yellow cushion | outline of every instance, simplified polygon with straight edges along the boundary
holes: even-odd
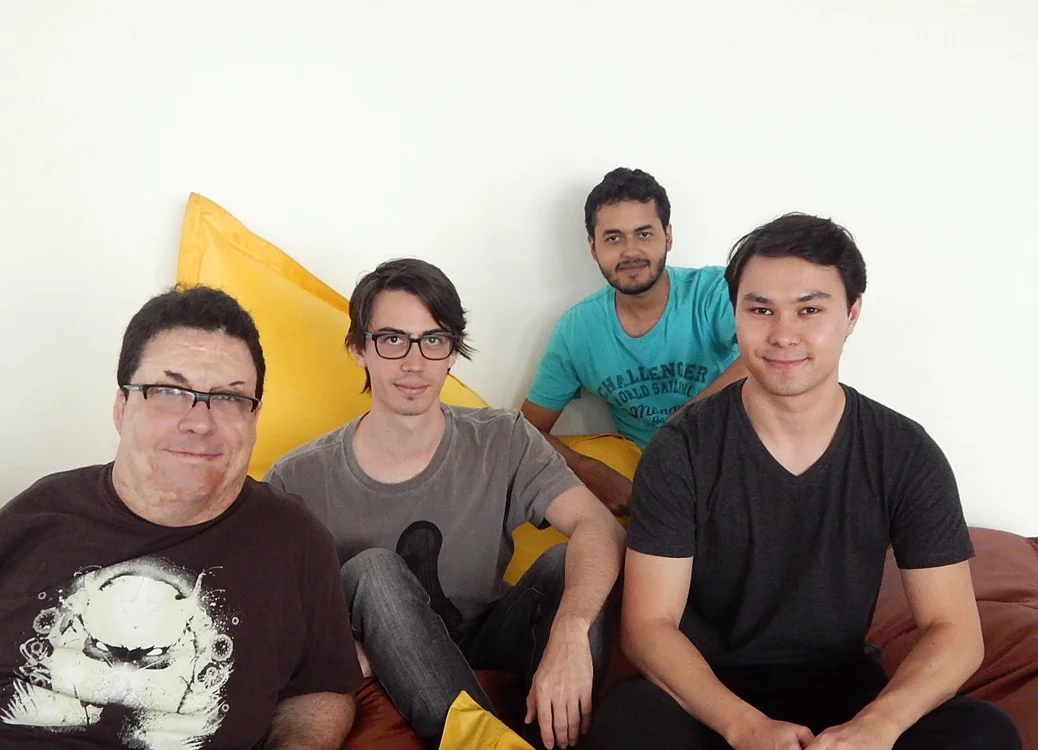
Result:
[[[607,434],[603,435],[564,436],[559,439],[576,452],[598,459],[628,478],[633,480],[634,472],[642,452],[635,443],[617,435]],[[524,524],[513,531],[514,552],[504,576],[506,581],[514,584],[519,578],[545,550],[552,546],[566,541],[566,537],[552,527],[540,531],[530,524]]]
[[[252,232],[221,207],[200,195],[191,194],[186,207],[179,250],[177,282],[192,284],[200,283],[222,289],[236,298],[253,317],[259,331],[267,366],[263,404],[258,427],[258,436],[248,474],[259,479],[276,459],[291,449],[364,413],[370,407],[370,395],[361,393],[365,374],[345,349],[344,340],[349,325],[348,300],[314,276],[284,252]],[[442,392],[444,402],[465,406],[486,407],[486,402],[451,375]]]
[[[524,740],[493,715],[476,703],[466,692],[462,691],[449,709],[439,749],[444,750],[533,750],[532,746]]]

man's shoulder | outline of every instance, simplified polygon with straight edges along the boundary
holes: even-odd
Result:
[[[110,464],[93,465],[52,473],[40,478],[0,508],[0,513],[12,513],[27,509],[41,510],[40,503],[65,500],[70,497],[70,493],[81,493],[85,487],[95,487],[105,472],[111,468]]]
[[[444,408],[449,411],[454,421],[456,431],[462,436],[467,438],[474,437],[480,439],[485,439],[496,434],[510,434],[520,419],[524,419],[521,412],[516,409],[505,409],[490,407],[467,407],[444,404]]]
[[[719,433],[725,430],[732,412],[733,406],[740,397],[742,385],[744,381],[740,380],[707,397],[684,406],[678,414],[669,419],[656,431],[649,444],[657,444],[656,451],[662,446],[682,446],[681,450],[690,452],[693,458],[704,458],[721,449],[722,441],[718,439]]]
[[[841,383],[851,407],[856,411],[859,423],[863,429],[882,439],[893,439],[915,443],[933,443],[932,439],[924,427],[917,421],[876,400],[866,396],[852,387]]]
[[[568,308],[559,319],[558,324],[564,329],[566,325],[570,325],[579,321],[585,321],[589,318],[596,318],[605,319],[612,307],[607,303],[612,287],[608,285],[604,285]]]
[[[313,462],[321,462],[331,453],[337,452],[343,444],[347,432],[356,419],[351,421],[300,445],[284,454],[271,465],[270,471],[303,465]]]
[[[299,495],[278,489],[265,482],[257,481],[248,476],[243,490],[251,518],[266,528],[276,529],[282,534],[290,529],[295,539],[301,532],[310,540],[315,536],[325,537],[326,528],[310,510],[303,499]]]

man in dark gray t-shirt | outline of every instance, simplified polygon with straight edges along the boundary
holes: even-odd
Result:
[[[842,347],[858,321],[866,278],[864,261],[849,233],[829,220],[791,213],[753,231],[736,245],[726,271],[740,350],[750,376],[691,406],[662,426],[647,447],[634,478],[622,617],[625,652],[644,676],[621,683],[604,700],[591,735],[604,750],[723,750],[1020,750],[1020,738],[1010,718],[992,704],[953,696],[980,664],[984,648],[968,563],[973,553],[952,470],[940,449],[920,425],[842,384],[837,373]],[[919,642],[889,680],[865,640],[876,604],[888,546],[892,548],[920,634]]]
[[[374,673],[412,728],[429,746],[437,745],[449,706],[463,689],[489,710],[494,710],[471,670],[489,667],[514,672],[525,680],[527,695],[527,739],[537,746],[570,747],[589,726],[593,687],[603,675],[608,655],[609,596],[620,570],[625,533],[609,512],[579,481],[548,442],[517,410],[455,408],[439,401],[440,390],[456,357],[471,353],[465,339],[465,315],[454,286],[437,267],[411,258],[384,263],[360,281],[351,299],[347,347],[367,373],[372,400],[370,412],[288,453],[273,464],[265,479],[275,487],[299,495],[330,530],[337,546],[353,629],[367,673]],[[511,532],[522,523],[555,527],[570,539],[569,544],[548,550],[512,588],[502,578],[513,552]]]

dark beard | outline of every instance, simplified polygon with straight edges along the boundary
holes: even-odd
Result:
[[[653,274],[647,281],[623,285],[614,278],[610,278],[603,271],[603,275],[607,281],[617,292],[627,295],[638,295],[648,291],[658,282],[664,271],[666,264],[666,255],[664,255],[657,264]]]

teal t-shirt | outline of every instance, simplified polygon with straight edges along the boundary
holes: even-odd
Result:
[[[700,268],[666,268],[670,281],[669,297],[662,317],[649,332],[637,339],[624,333],[614,309],[615,290],[608,285],[571,307],[556,324],[527,397],[531,402],[547,409],[562,409],[579,394],[581,387],[604,398],[619,433],[643,447],[670,415],[715,380],[738,356],[733,311],[722,266],[711,266]]]

